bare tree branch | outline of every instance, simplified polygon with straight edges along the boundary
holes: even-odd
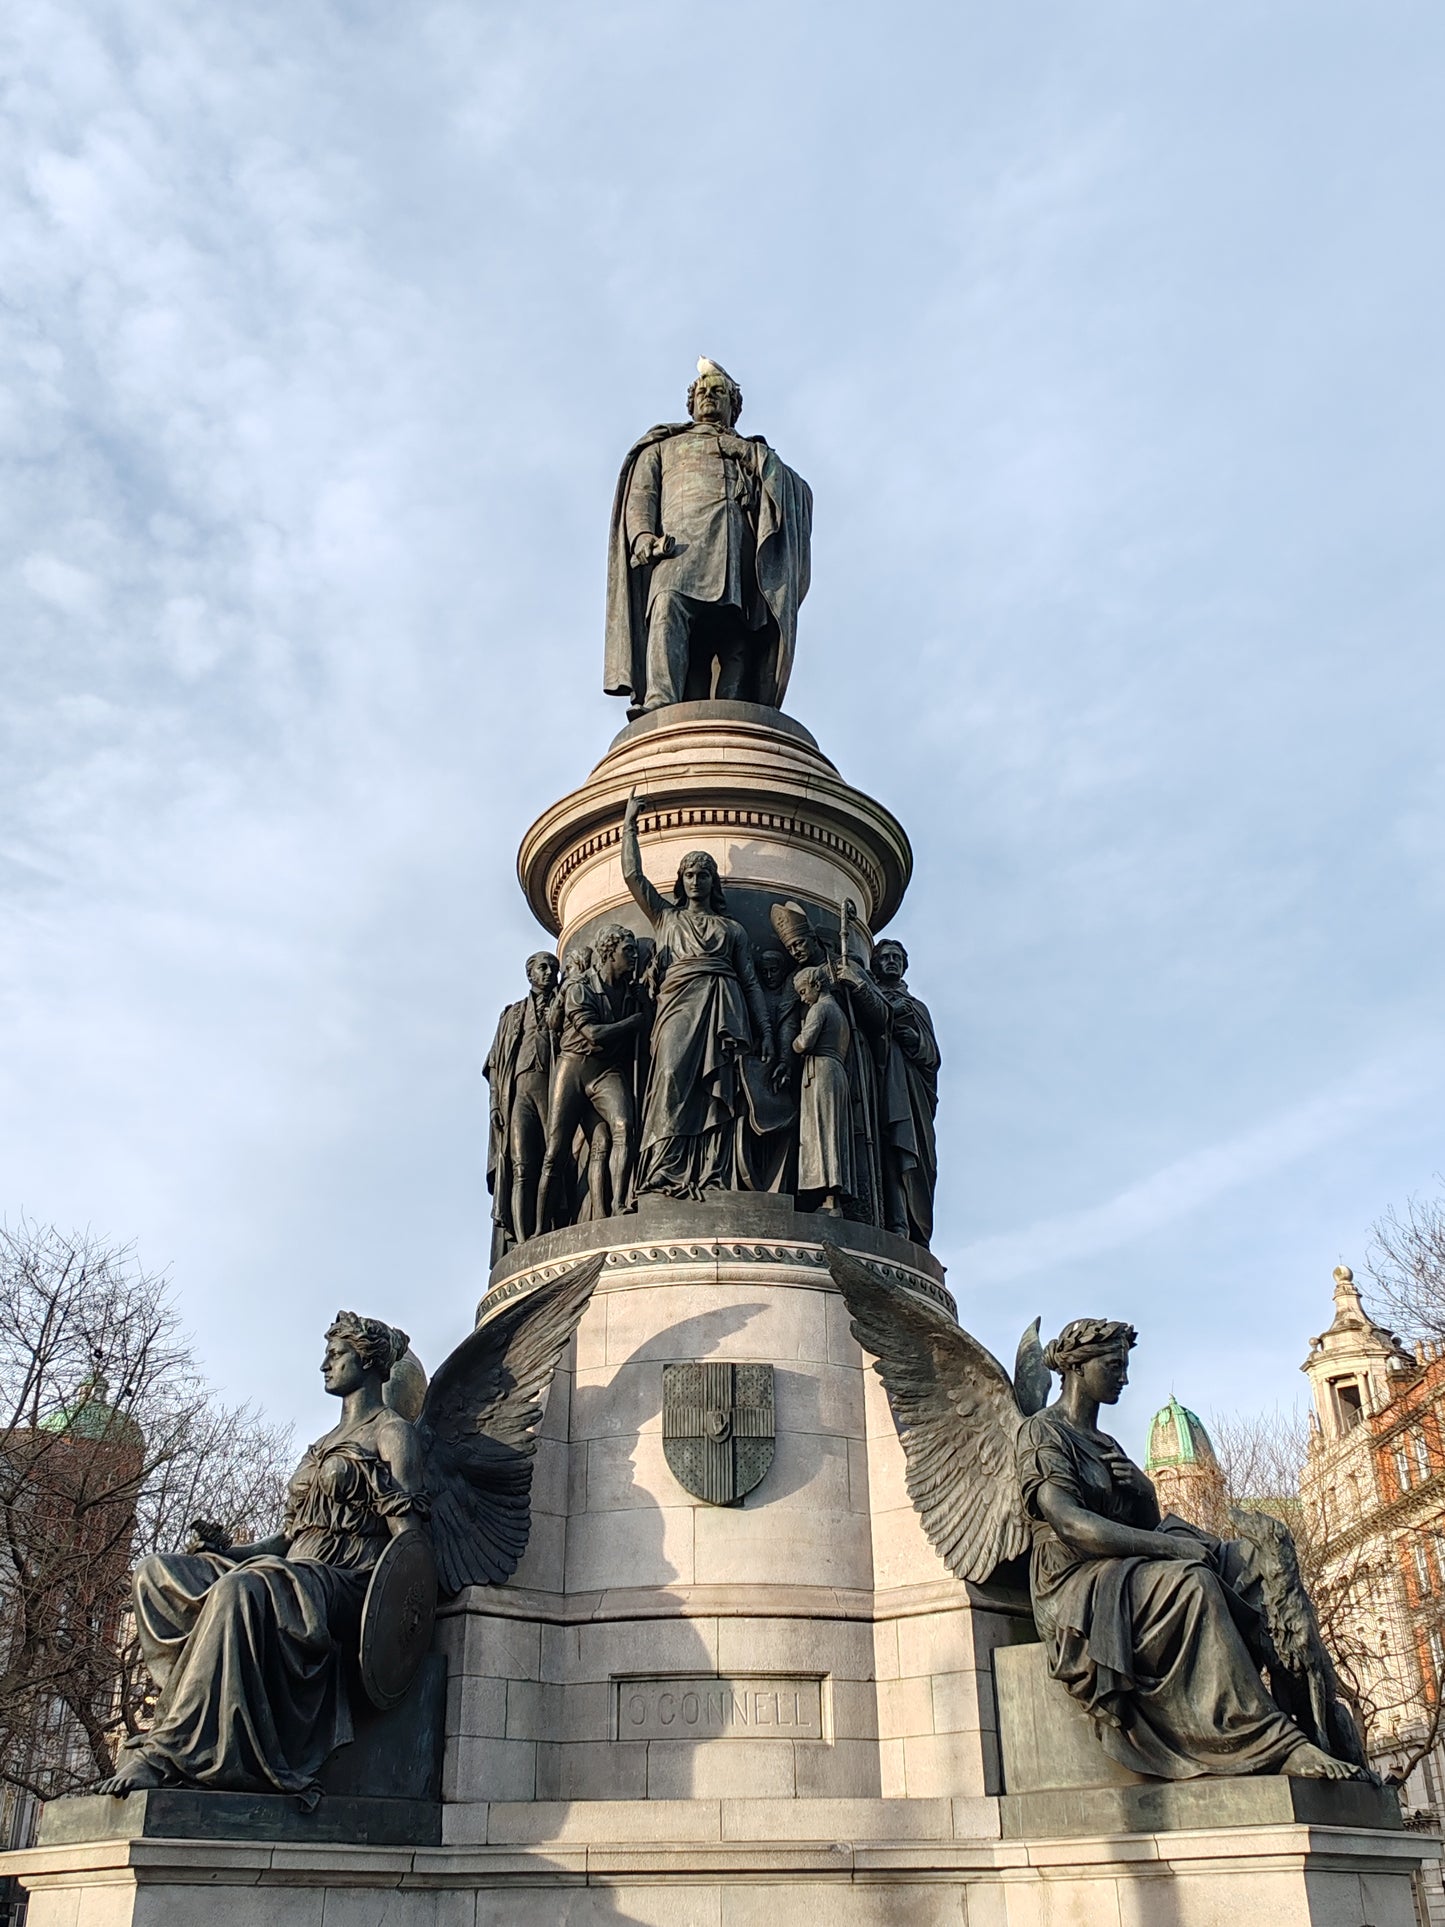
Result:
[[[290,1430],[270,1425],[251,1406],[224,1406],[205,1383],[164,1277],[144,1271],[130,1246],[108,1245],[88,1233],[76,1238],[22,1220],[16,1228],[0,1226],[0,1783],[46,1798],[77,1789],[112,1769],[115,1745],[144,1719],[150,1687],[129,1627],[127,1572],[139,1556],[183,1542],[190,1520],[202,1515],[232,1526],[241,1539],[269,1523],[280,1509],[291,1452]]]

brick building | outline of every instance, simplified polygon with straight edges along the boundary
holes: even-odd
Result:
[[[1331,1643],[1357,1676],[1370,1712],[1368,1742],[1378,1768],[1392,1773],[1435,1728],[1445,1656],[1445,1347],[1407,1346],[1368,1315],[1348,1266],[1334,1272],[1334,1320],[1312,1343],[1303,1367],[1312,1393],[1310,1440],[1300,1494],[1316,1544],[1323,1549],[1321,1578]],[[1445,1749],[1437,1738],[1401,1789],[1413,1825],[1435,1826],[1445,1814]]]
[[[114,1715],[114,1654],[122,1638],[134,1541],[137,1494],[145,1463],[145,1439],[134,1421],[110,1403],[106,1380],[97,1371],[66,1405],[34,1426],[0,1432],[0,1509],[8,1536],[0,1548],[0,1670],[20,1680],[0,1729],[0,1850],[32,1843],[39,1804],[26,1782],[62,1786],[94,1776],[93,1756],[75,1702],[104,1720]],[[16,1927],[23,1918],[23,1901],[0,1881],[0,1927]]]

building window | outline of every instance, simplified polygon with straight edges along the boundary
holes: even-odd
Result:
[[[1415,1458],[1421,1480],[1429,1479],[1431,1471],[1431,1464],[1428,1444],[1423,1430],[1415,1435],[1414,1442]]]
[[[1424,1547],[1417,1543],[1414,1549],[1414,1560],[1419,1590],[1423,1596],[1431,1591],[1431,1574]]]
[[[1445,1644],[1438,1629],[1432,1628],[1427,1636],[1434,1670],[1435,1682],[1438,1686],[1445,1675]]]
[[[1404,1446],[1400,1445],[1396,1449],[1394,1457],[1398,1480],[1401,1491],[1407,1491],[1411,1486],[1410,1463]]]
[[[1362,1403],[1359,1385],[1355,1380],[1336,1380],[1331,1382],[1340,1429],[1342,1433],[1350,1431],[1362,1418]]]

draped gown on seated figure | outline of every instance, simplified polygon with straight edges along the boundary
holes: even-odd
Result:
[[[214,1552],[153,1554],[136,1569],[134,1588],[138,1633],[144,1657],[163,1688],[152,1729],[129,1744],[169,1777],[236,1790],[310,1794],[326,1758],[353,1737],[344,1666],[356,1649],[362,1609],[372,1571],[398,1519],[423,1520],[429,1507],[425,1491],[404,1489],[371,1437],[378,1423],[398,1424],[390,1411],[365,1421],[347,1436],[324,1440],[308,1449],[291,1481],[283,1533],[288,1549],[239,1561]]]
[[[1231,1583],[1233,1544],[1197,1535],[1209,1558],[1209,1566],[1133,1556],[1092,1557],[1073,1551],[1041,1515],[1037,1496],[1046,1484],[1101,1517],[1146,1531],[1160,1529],[1142,1484],[1134,1490],[1111,1472],[1105,1451],[1126,1457],[1114,1440],[1081,1430],[1055,1405],[1024,1421],[1016,1447],[1025,1510],[1033,1537],[1031,1582],[1036,1624],[1048,1650],[1051,1673],[1095,1719],[1104,1749],[1120,1764],[1142,1774],[1172,1779],[1278,1771],[1306,1737],[1267,1694],[1245,1639],[1259,1617]]]

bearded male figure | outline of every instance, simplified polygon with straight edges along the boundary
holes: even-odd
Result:
[[[742,392],[721,366],[703,357],[688,393],[689,422],[654,426],[628,453],[617,486],[611,525],[604,689],[630,698],[630,718],[683,701],[713,697],[781,706],[794,654],[797,612],[809,586],[812,495],[808,485],[760,438],[735,433]]]

